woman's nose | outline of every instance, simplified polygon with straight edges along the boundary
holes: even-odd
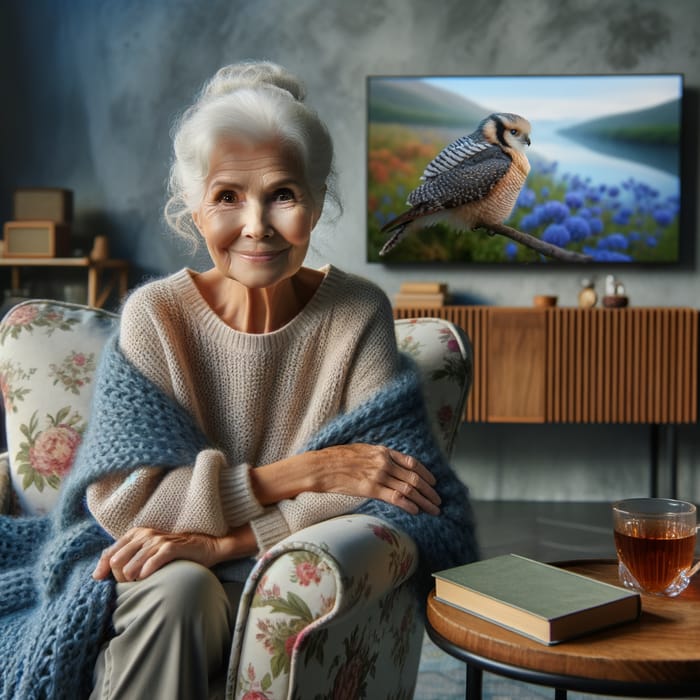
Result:
[[[243,230],[243,235],[251,238],[258,239],[268,237],[272,234],[264,206],[254,203],[249,203],[245,209],[245,218]]]

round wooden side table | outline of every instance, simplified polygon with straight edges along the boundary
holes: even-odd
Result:
[[[607,629],[553,646],[545,645],[438,601],[431,592],[427,606],[427,632],[438,647],[467,663],[467,696],[469,700],[481,697],[482,672],[486,671],[526,682],[556,688],[555,699],[565,700],[567,690],[623,696],[658,697],[700,697],[700,574],[681,595],[672,599],[642,594],[642,614],[637,621]],[[609,583],[618,584],[616,561],[575,561],[559,564],[568,569]]]

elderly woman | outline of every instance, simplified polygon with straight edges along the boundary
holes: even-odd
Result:
[[[328,265],[316,271],[302,265],[327,196],[332,168],[332,144],[324,124],[305,103],[298,79],[271,63],[246,63],[223,68],[211,79],[177,126],[166,216],[175,230],[205,243],[213,265],[203,273],[185,269],[133,291],[123,308],[119,334],[106,349],[97,381],[92,423],[53,522],[35,535],[48,543],[40,566],[46,581],[39,608],[25,605],[27,620],[61,618],[72,633],[78,622],[69,615],[80,602],[82,628],[68,656],[47,670],[73,689],[66,696],[101,698],[206,698],[224,675],[240,588],[257,556],[292,532],[347,511],[374,513],[406,529],[418,543],[422,563],[416,590],[425,595],[431,571],[475,558],[475,546],[467,493],[434,445],[421,408],[418,380],[409,361],[397,352],[390,303],[375,285]],[[0,687],[21,698],[28,684],[25,660],[0,673]],[[32,654],[44,648],[38,634]]]

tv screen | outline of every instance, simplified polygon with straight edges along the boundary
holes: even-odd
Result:
[[[367,258],[369,262],[398,263],[553,263],[559,260],[501,234],[493,235],[483,229],[460,231],[448,222],[419,218],[389,252],[379,254],[392,235],[391,222],[412,207],[406,202],[412,191],[424,182],[425,167],[450,143],[473,132],[492,112],[522,116],[531,124],[530,145],[523,148],[531,167],[505,224],[511,228],[601,264],[673,264],[681,261],[681,176],[680,167],[683,78],[681,74],[633,75],[483,76],[370,76],[367,80]],[[441,169],[457,165],[464,152],[457,149],[449,166],[443,160]]]

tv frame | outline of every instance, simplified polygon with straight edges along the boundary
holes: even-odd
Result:
[[[532,161],[541,162],[537,149],[537,126],[539,119],[528,117],[527,110],[515,106],[524,100],[503,98],[503,106],[471,104],[471,121],[465,116],[463,127],[456,127],[454,117],[458,103],[448,99],[443,114],[424,113],[427,117],[443,118],[447,123],[452,115],[451,127],[445,127],[441,143],[420,149],[422,166],[413,165],[412,186],[404,179],[396,189],[396,196],[403,196],[403,202],[392,201],[388,208],[379,209],[372,188],[379,172],[373,138],[379,122],[373,119],[381,105],[372,102],[372,88],[381,81],[413,87],[428,81],[462,81],[466,87],[478,81],[507,85],[514,80],[522,83],[545,80],[554,82],[569,81],[583,83],[583,79],[608,81],[611,85],[615,79],[636,83],[646,79],[661,79],[677,83],[678,117],[679,136],[676,148],[677,196],[678,200],[676,245],[677,253],[675,259],[649,260],[591,259],[588,265],[606,269],[616,267],[627,270],[638,267],[656,269],[694,269],[694,208],[692,204],[692,188],[696,178],[688,158],[683,157],[688,150],[689,135],[687,110],[688,93],[683,72],[661,72],[656,73],[557,74],[437,75],[395,75],[375,74],[366,76],[366,126],[366,162],[367,262],[396,266],[448,265],[453,267],[466,266],[489,266],[501,269],[524,268],[571,267],[582,263],[559,260],[533,253],[519,259],[492,260],[434,259],[434,249],[426,256],[407,257],[399,251],[403,241],[388,255],[380,258],[378,251],[382,243],[389,239],[390,234],[377,235],[377,228],[406,209],[405,200],[411,189],[419,184],[422,170],[441,148],[458,136],[471,133],[480,119],[495,111],[520,113],[532,122],[532,148],[527,150],[533,167],[523,190],[529,187],[535,166]],[[406,148],[393,150],[385,147],[382,151],[387,158],[385,170],[405,172],[409,167],[402,155],[410,149]],[[437,226],[434,230],[410,235],[434,239],[433,248],[440,248],[446,231]],[[490,236],[482,230],[471,232],[446,232],[450,236],[478,236],[501,239],[500,235]],[[613,111],[612,115],[633,112],[635,108]],[[604,182],[607,187],[614,188],[622,183]],[[505,223],[515,228],[512,215]],[[426,134],[430,127],[422,123],[421,127]],[[388,195],[384,193],[381,203],[385,204]],[[404,103],[396,108],[408,109]],[[397,123],[389,120],[383,124]],[[613,232],[608,228],[606,236]]]

